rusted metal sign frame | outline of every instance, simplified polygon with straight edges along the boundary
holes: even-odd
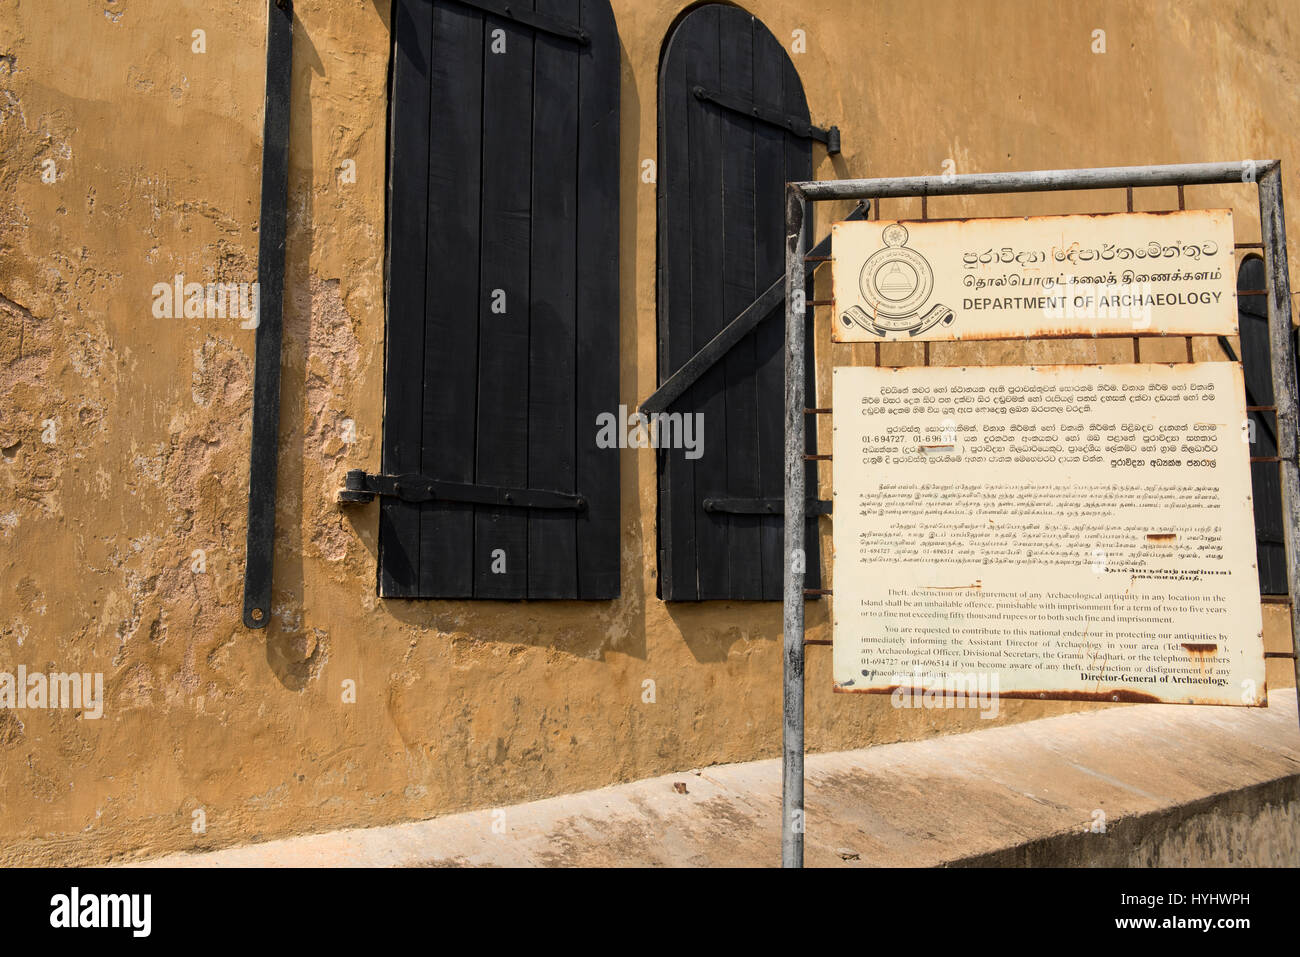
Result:
[[[783,751],[782,866],[802,867],[804,847],[804,562],[795,560],[804,543],[805,507],[805,415],[825,410],[805,410],[805,274],[808,239],[806,228],[808,202],[921,197],[924,203],[929,196],[1163,187],[1182,186],[1255,184],[1258,196],[1262,247],[1267,278],[1268,314],[1284,519],[1288,593],[1293,605],[1300,590],[1300,540],[1296,526],[1296,509],[1300,507],[1300,472],[1297,467],[1297,377],[1293,336],[1280,161],[1275,159],[1203,164],[1188,164],[800,182],[787,183],[786,206],[784,478],[784,539],[786,570],[783,593]],[[1293,649],[1300,649],[1300,618],[1292,608]],[[1292,657],[1300,687],[1300,657]]]

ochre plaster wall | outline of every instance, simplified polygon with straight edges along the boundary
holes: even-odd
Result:
[[[0,0],[0,670],[103,671],[107,703],[97,722],[66,711],[0,711],[0,863],[103,861],[505,804],[678,769],[779,753],[780,605],[717,603],[669,607],[655,598],[654,453],[622,452],[622,599],[604,603],[399,602],[375,597],[376,507],[341,513],[332,500],[347,467],[379,468],[384,327],[383,272],[389,0],[299,0],[296,8],[276,588],[271,627],[252,633],[240,624],[253,339],[235,320],[153,318],[152,286],[181,272],[192,282],[255,280],[266,5],[260,0],[171,3],[160,0]],[[795,30],[806,30],[807,53],[795,54],[815,121],[842,127],[843,156],[815,152],[818,178],[939,173],[950,158],[959,172],[1280,157],[1294,199],[1300,88],[1300,7],[1288,2],[888,2],[755,0],[747,5],[788,48]],[[662,40],[685,5],[665,0],[613,0],[623,49],[620,341],[621,400],[632,406],[655,388],[655,188],[640,181],[641,160],[656,156],[656,71]],[[894,711],[885,697],[831,696],[828,647],[808,649],[808,746],[823,751],[984,727],[973,711]],[[1127,361],[1128,341],[932,346],[931,363]],[[934,200],[930,216],[1122,210],[1122,192]],[[1188,189],[1188,206],[1233,206],[1240,241],[1259,238],[1253,187]],[[1017,721],[1086,707],[1069,703],[1004,701],[1002,721]],[[1290,649],[1286,608],[1265,607],[1269,648]],[[884,364],[924,362],[919,344],[884,347]],[[1182,359],[1183,340],[1143,345],[1143,359]],[[829,637],[825,602],[809,605],[809,638]],[[876,362],[874,348],[835,346],[834,362]],[[1138,193],[1137,209],[1174,207],[1171,189]],[[1289,660],[1271,660],[1270,685],[1293,684]],[[884,216],[919,216],[919,203],[892,201]],[[818,209],[818,234],[843,207]],[[1095,29],[1106,30],[1107,53],[1091,52]],[[340,182],[344,160],[355,161],[356,183]],[[1199,356],[1220,358],[1212,341],[1195,343]],[[343,702],[343,682],[355,681],[356,703]],[[643,702],[645,680],[656,682],[656,702]]]

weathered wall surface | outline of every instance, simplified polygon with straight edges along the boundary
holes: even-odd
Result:
[[[723,602],[670,608],[655,598],[653,453],[623,451],[623,598],[609,603],[398,602],[375,597],[376,508],[340,513],[332,499],[347,467],[378,468],[381,426],[386,88],[389,0],[299,0],[296,13],[276,592],[270,628],[254,634],[240,624],[253,335],[234,320],[153,317],[153,285],[179,274],[198,282],[255,280],[265,19],[262,0],[175,4],[152,0],[0,1],[0,668],[105,673],[105,716],[93,721],[66,711],[0,711],[0,863],[99,861],[508,803],[694,766],[778,753],[780,606]],[[805,29],[808,52],[795,55],[815,121],[842,127],[844,155],[819,159],[818,177],[939,173],[950,158],[957,172],[1280,157],[1296,197],[1300,9],[1289,3],[998,3],[754,2],[746,5],[784,42]],[[613,0],[623,45],[620,400],[632,405],[655,387],[655,192],[639,178],[641,159],[654,157],[659,46],[683,4],[661,0]],[[976,713],[894,711],[886,698],[832,697],[828,648],[809,648],[809,747],[824,751],[978,727]],[[1129,344],[1091,342],[932,346],[931,363],[1129,359]],[[935,200],[931,216],[1122,210],[1122,193]],[[1240,241],[1258,239],[1253,187],[1188,189],[1188,206],[1233,206]],[[1006,722],[1060,713],[1081,705],[1005,701]],[[1289,649],[1285,609],[1265,608],[1269,648]],[[924,362],[920,345],[882,349],[885,364]],[[1182,340],[1144,345],[1143,359],[1182,358]],[[1138,209],[1173,207],[1173,189],[1138,194]],[[825,605],[809,606],[810,637],[828,637]],[[876,360],[864,347],[836,347],[835,362]],[[1270,685],[1292,684],[1289,661],[1272,660]],[[918,215],[919,205],[895,200],[884,215]],[[1091,52],[1095,29],[1106,30],[1107,53]],[[656,702],[643,702],[644,680],[656,681]],[[355,161],[355,183],[339,176],[346,160]]]

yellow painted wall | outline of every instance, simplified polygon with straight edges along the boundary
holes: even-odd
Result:
[[[93,722],[63,711],[0,711],[0,863],[93,862],[500,805],[705,764],[779,753],[780,605],[771,602],[667,606],[655,598],[654,453],[623,451],[622,599],[603,603],[382,602],[375,595],[376,506],[342,513],[332,500],[347,467],[378,469],[381,431],[386,92],[389,0],[298,0],[295,33],[276,591],[270,628],[252,633],[240,625],[253,336],[234,321],[153,318],[151,288],[179,273],[200,282],[255,280],[265,22],[263,1],[0,0],[0,669],[103,671],[107,684],[105,717]],[[842,127],[844,155],[815,154],[818,178],[939,173],[950,158],[958,172],[1281,157],[1290,197],[1300,197],[1295,117],[1300,116],[1300,7],[1288,2],[1037,2],[757,0],[747,5],[785,43],[805,29],[808,53],[795,55],[815,122]],[[655,388],[655,189],[639,179],[640,160],[656,156],[656,73],[661,41],[684,4],[663,0],[613,0],[623,46],[620,401],[633,405]],[[894,711],[885,697],[831,696],[828,647],[811,647],[808,668],[809,747],[831,750],[977,728],[974,711]],[[1132,345],[1090,342],[932,346],[931,363],[1126,360]],[[1124,194],[1114,192],[932,201],[932,217],[1123,209]],[[1188,189],[1188,206],[1233,206],[1240,241],[1259,238],[1253,187]],[[1081,704],[1004,701],[1008,722],[1079,709]],[[1289,650],[1286,608],[1265,607],[1269,648]],[[923,362],[920,345],[885,347],[886,364]],[[1180,341],[1143,345],[1143,359],[1182,358]],[[809,606],[810,638],[829,637],[825,603]],[[1139,193],[1137,209],[1172,208],[1170,189]],[[836,347],[835,362],[876,361],[869,347]],[[1270,685],[1293,684],[1289,660],[1271,660]],[[884,216],[919,215],[919,204],[892,201]],[[356,184],[339,182],[345,159],[356,161]],[[1093,30],[1106,30],[1107,53],[1092,53]],[[343,444],[343,420],[356,422],[357,443]],[[356,681],[356,704],[341,701],[344,681]],[[656,682],[656,703],[643,703],[644,680]],[[194,810],[205,811],[206,833],[193,833]],[[193,572],[195,549],[206,551],[206,572]],[[206,31],[206,53],[192,51],[197,29]]]

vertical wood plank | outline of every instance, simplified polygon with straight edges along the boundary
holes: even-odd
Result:
[[[578,598],[607,599],[619,596],[621,581],[619,451],[596,447],[596,417],[602,412],[617,412],[619,392],[619,190],[620,161],[619,124],[621,62],[617,28],[608,0],[580,0],[579,21],[591,36],[591,43],[578,52],[578,174],[576,317],[576,452],[577,490],[587,498],[589,507],[575,518]]]
[[[755,204],[755,122],[729,110],[722,114],[722,177],[723,209],[719,232],[722,238],[723,323],[728,322],[752,303],[758,292],[754,276],[756,235]],[[724,356],[726,442],[720,446],[706,429],[705,454],[724,456],[726,495],[751,499],[759,496],[760,480],[757,415],[755,337],[750,333]],[[723,90],[752,100],[755,81],[754,47],[755,19],[738,8],[724,7],[720,12],[720,76]],[[742,601],[762,598],[762,574],[760,550],[760,516],[734,513],[728,517],[727,557],[729,582],[727,596]]]
[[[767,499],[780,501],[783,495],[784,395],[784,301],[755,329],[758,471],[760,495]],[[786,158],[785,133],[767,124],[757,124],[755,132],[755,272],[759,278],[774,281],[784,273],[784,257]],[[754,29],[754,93],[756,103],[773,109],[784,109],[784,50],[768,30]],[[782,515],[760,518],[760,544],[758,558],[762,573],[762,599],[780,602],[783,594],[784,556]]]
[[[669,40],[661,70],[660,87],[658,184],[659,328],[660,339],[659,376],[661,384],[694,353],[691,328],[692,298],[690,146],[687,117],[693,106],[687,75],[687,61],[698,45],[689,45],[687,36],[700,12],[696,11],[683,20]],[[660,475],[659,545],[660,549],[660,595],[666,600],[692,600],[697,599],[694,471],[681,450],[665,449],[658,452]],[[689,390],[668,411],[685,414],[694,411],[693,390]]]
[[[722,292],[722,157],[725,146],[722,133],[722,109],[714,104],[692,98],[687,114],[687,133],[689,140],[691,315],[691,351],[698,351],[732,318],[724,315]],[[702,415],[707,441],[702,455],[693,461],[694,485],[694,510],[699,598],[703,600],[729,598],[728,516],[704,511],[703,501],[710,496],[726,495],[726,448],[729,442],[724,367],[714,364],[689,390],[694,412]],[[720,89],[720,5],[699,8],[690,18],[691,28],[686,35],[686,85],[689,90],[698,85],[713,89]]]
[[[576,358],[575,294],[577,262],[578,57],[573,43],[538,32],[535,38],[533,81],[531,287],[528,388],[528,486],[575,493],[576,416],[575,412]],[[528,515],[527,598],[570,598],[577,593],[576,519],[571,511],[532,510]],[[538,0],[537,10],[578,22],[578,0]]]
[[[393,11],[394,57],[392,88],[392,130],[390,152],[388,267],[388,302],[382,468],[390,473],[420,470],[423,433],[421,391],[423,378],[427,203],[427,183],[429,160],[431,7],[425,0],[396,0]],[[389,597],[412,597],[419,593],[421,562],[419,506],[387,498],[381,499],[379,541],[380,594]]]
[[[430,140],[428,170],[421,166],[428,188],[428,289],[421,299],[427,333],[421,350],[424,361],[422,474],[447,481],[472,482],[475,476],[475,438],[476,374],[479,326],[481,107],[484,33],[483,15],[469,8],[442,0],[419,0],[414,4],[433,11],[432,101],[424,133]],[[419,525],[421,547],[420,594],[425,597],[468,597],[473,594],[474,510],[470,504],[425,504]]]
[[[534,31],[489,14],[484,17],[481,199],[477,445],[475,482],[521,488],[528,484],[528,421],[530,292],[531,179]],[[474,595],[478,598],[521,598],[527,593],[528,519],[524,510],[479,506],[475,508]],[[531,0],[514,0],[530,7]]]

